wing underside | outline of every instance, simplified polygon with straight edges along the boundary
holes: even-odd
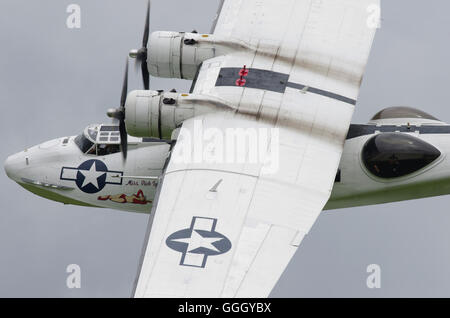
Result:
[[[213,33],[229,39],[229,44],[241,48],[233,53],[203,62],[193,92],[215,97],[234,110],[199,116],[184,122],[161,182],[157,202],[154,206],[134,297],[267,297],[299,245],[312,226],[329,198],[375,31],[367,25],[371,5],[379,5],[379,0],[224,0]]]

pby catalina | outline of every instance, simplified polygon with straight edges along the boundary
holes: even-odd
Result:
[[[147,11],[142,47],[129,53],[141,67],[145,89],[128,92],[128,63],[119,108],[107,111],[119,124],[94,124],[87,127],[77,136],[61,137],[30,148],[9,157],[4,165],[8,176],[28,190],[43,197],[63,203],[147,213],[151,215],[133,296],[138,297],[266,297],[269,293],[322,210],[384,203],[446,194],[450,193],[450,126],[425,112],[407,107],[392,107],[381,110],[366,124],[350,124],[377,26],[370,23],[380,6],[380,0],[223,0],[210,34],[175,32],[149,32],[150,4]],[[150,90],[149,75],[193,80],[190,92],[163,92]],[[247,141],[224,147],[231,131],[237,137],[244,135]]]
[[[165,162],[170,155],[171,146],[175,141],[152,138],[140,138],[128,136],[128,151],[127,160],[123,162],[121,154],[119,126],[110,124],[94,124],[87,127],[79,135],[58,138],[27,149],[11,156],[6,160],[5,169],[8,176],[26,189],[40,196],[66,204],[108,208],[134,212],[150,213],[159,180],[163,175]],[[366,124],[352,124],[347,135],[341,161],[334,182],[333,190],[324,210],[375,204],[449,194],[450,164],[450,125],[445,123],[422,111],[407,107],[390,107],[379,112]]]

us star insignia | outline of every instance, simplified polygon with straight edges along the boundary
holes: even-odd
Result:
[[[215,230],[218,219],[193,216],[190,227],[185,229],[180,230],[172,234],[166,239],[166,243],[169,248],[181,253],[181,259],[179,265],[203,268],[205,267],[209,256],[213,256],[223,254],[227,252],[231,249],[231,242],[227,237]]]

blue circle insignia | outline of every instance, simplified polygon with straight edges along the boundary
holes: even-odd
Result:
[[[190,228],[182,229],[171,234],[166,240],[166,245],[171,249],[181,253],[181,259],[179,264],[183,266],[188,266],[205,268],[208,257],[223,254],[229,251],[232,246],[231,241],[224,235],[214,230],[216,229],[217,219],[200,217],[193,217]],[[202,225],[197,227],[196,223],[199,219]],[[204,257],[190,257],[190,255],[200,255]],[[209,229],[204,227],[208,224]]]
[[[100,191],[105,187],[108,169],[105,163],[100,160],[92,159],[86,161],[79,165],[75,180],[76,184],[80,190],[86,193],[96,193]]]

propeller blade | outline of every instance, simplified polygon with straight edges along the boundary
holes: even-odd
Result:
[[[124,79],[122,89],[120,104],[120,106],[124,108],[125,106],[127,96],[128,88],[128,59],[127,57],[126,64]]]
[[[142,62],[141,63],[142,76],[143,78],[144,88],[145,90],[149,90],[150,88],[150,76],[148,71],[147,64],[146,60]]]
[[[128,145],[126,128],[124,119],[121,119],[119,123],[119,129],[121,141],[121,145],[123,158],[125,161],[127,157],[127,145]]]
[[[148,45],[149,36],[150,18],[151,2],[152,1],[148,0],[147,5],[147,10],[146,14],[145,27],[142,42],[142,47],[138,50],[134,49],[129,52],[129,56],[135,59],[134,67],[136,71],[140,65],[145,90],[149,90],[150,79],[147,61],[148,55],[148,49],[147,47]]]
[[[147,13],[146,17],[144,33],[143,37],[142,46],[143,48],[147,48],[148,41],[149,35],[149,25],[150,13],[151,5],[150,0],[148,0],[147,7]]]
[[[127,147],[128,143],[127,138],[127,134],[125,122],[125,110],[126,102],[128,91],[128,69],[129,63],[127,57],[124,79],[122,89],[120,105],[116,118],[119,120],[119,129],[121,141],[122,153],[124,161],[126,160],[127,156]]]

